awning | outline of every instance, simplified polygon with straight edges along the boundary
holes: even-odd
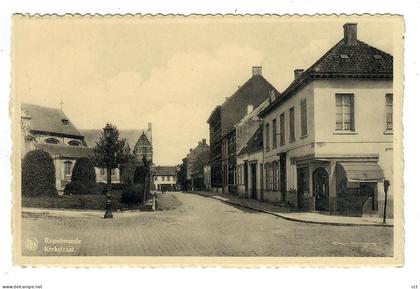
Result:
[[[350,182],[374,182],[383,181],[384,177],[383,171],[381,167],[377,163],[369,162],[340,162],[339,165],[341,165],[346,173],[347,180]]]

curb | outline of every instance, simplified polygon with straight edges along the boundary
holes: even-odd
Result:
[[[234,205],[261,212],[275,216],[286,220],[291,221],[310,224],[316,224],[336,226],[361,226],[384,227],[394,227],[394,225],[390,224],[368,224],[346,223],[328,222],[316,221],[304,220],[291,217],[284,214],[277,213],[253,207],[229,200],[224,200],[213,196],[209,196],[204,194],[199,193],[195,193],[198,195],[218,200],[224,203]]]

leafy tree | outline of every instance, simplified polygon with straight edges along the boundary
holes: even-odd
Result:
[[[27,153],[24,158],[22,164],[22,194],[26,196],[54,195],[57,195],[57,191],[55,185],[55,168],[52,157],[48,153],[41,150],[36,149]]]
[[[105,128],[111,128],[111,135],[109,145],[107,142],[104,131],[102,131],[94,149],[94,162],[96,167],[105,168],[109,165],[112,168],[117,168],[121,164],[126,163],[130,158],[130,149],[126,139],[119,139],[119,133],[118,129],[113,124],[107,123]]]

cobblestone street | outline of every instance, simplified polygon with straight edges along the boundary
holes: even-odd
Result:
[[[104,219],[97,215],[80,214],[80,216],[24,216],[22,220],[23,243],[23,255],[31,256],[42,255],[112,256],[285,256],[392,256],[393,240],[393,228],[380,227],[336,226],[313,224],[307,224],[289,221],[267,214],[232,206],[217,200],[193,194],[179,192],[173,194],[184,204],[177,209],[170,211],[127,213],[114,213],[114,219]],[[47,244],[44,239],[79,239],[81,244]],[[74,247],[74,251],[58,253],[53,250],[46,250],[46,247]],[[37,240],[37,249],[29,247],[27,240]]]

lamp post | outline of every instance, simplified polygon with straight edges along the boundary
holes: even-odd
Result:
[[[384,190],[385,196],[384,205],[383,222],[384,223],[386,223],[386,218],[387,202],[387,195],[390,184],[390,181],[389,180],[385,180],[384,183]]]
[[[106,141],[107,155],[107,160],[106,164],[107,168],[107,183],[106,204],[106,211],[104,217],[105,218],[113,218],[113,215],[111,211],[111,203],[112,205],[111,198],[111,189],[112,191],[111,182],[111,168],[112,170],[111,163],[111,159],[112,155],[111,150],[111,143],[112,129],[109,125],[104,128],[104,133]]]

